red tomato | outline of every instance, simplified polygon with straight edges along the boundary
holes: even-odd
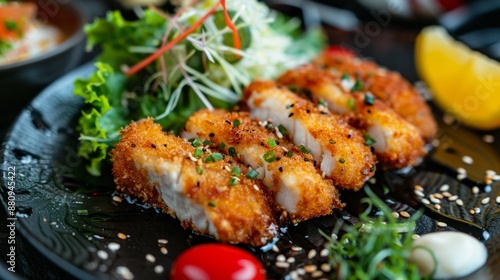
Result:
[[[8,4],[0,5],[0,39],[5,39],[16,38],[19,32],[24,30],[26,25],[31,18],[33,18],[36,12],[36,7],[35,3],[28,2],[26,3],[22,3]],[[15,25],[15,29],[11,30],[7,27],[6,22],[11,22]]]
[[[336,45],[332,46],[330,46],[326,48],[323,50],[324,54],[329,55],[339,55],[347,57],[354,57],[355,55],[355,53],[349,49],[342,46]]]
[[[172,280],[207,280],[211,279],[222,280],[264,280],[265,276],[262,264],[250,253],[242,249],[233,246],[213,243],[215,244],[208,244],[198,245],[191,248],[182,253],[176,260],[172,268],[170,276]]]

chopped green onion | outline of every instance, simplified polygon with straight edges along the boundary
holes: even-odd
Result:
[[[203,170],[201,166],[197,166],[196,169],[197,174],[201,175],[203,172]]]
[[[215,162],[223,159],[223,156],[219,153],[213,153],[211,154],[206,157],[205,156],[204,162],[206,163]]]
[[[271,150],[267,152],[263,155],[264,160],[269,163],[270,163],[276,160],[276,156],[273,150]]]
[[[371,137],[368,133],[365,133],[363,136],[365,140],[365,143],[363,143],[367,146],[370,146],[376,143],[376,140]]]
[[[200,146],[204,144],[202,142],[199,138],[195,138],[192,143],[192,146],[195,147],[195,148]]]
[[[347,102],[347,106],[349,109],[354,111],[356,108],[356,101],[353,99],[349,99]]]
[[[237,166],[233,166],[231,170],[231,174],[234,176],[239,177],[241,175],[241,171],[239,167]]]
[[[344,158],[340,158],[339,161],[342,165],[343,164],[345,163],[345,159]]]
[[[275,148],[277,144],[275,140],[271,138],[270,137],[267,141],[267,143],[271,148]]]
[[[194,157],[199,158],[201,158],[203,155],[203,150],[199,148],[196,148],[194,153]]]
[[[286,126],[285,128],[281,123],[278,127],[279,132],[283,135],[285,135],[287,132]]]
[[[337,142],[332,139],[330,139],[329,142],[331,144],[337,144],[335,143]]]
[[[229,147],[228,150],[228,154],[232,157],[237,157],[237,155],[234,147]]]
[[[84,209],[85,210],[77,210],[77,214],[80,215],[88,215],[88,210]]]
[[[256,171],[252,169],[250,170],[246,173],[246,177],[250,179],[256,179],[258,177],[259,173]]]
[[[236,127],[238,127],[241,123],[241,121],[237,119],[236,118],[233,122],[233,126]]]
[[[7,30],[12,31],[17,29],[18,27],[17,23],[15,21],[11,20],[4,20],[4,25]]]
[[[216,207],[216,204],[213,202],[208,202],[208,206],[212,207]]]
[[[323,99],[320,99],[318,102],[318,104],[324,106],[325,108],[327,104],[326,103]]]
[[[230,180],[230,186],[234,186],[238,184],[238,182],[237,178],[233,177],[231,177]]]
[[[341,75],[341,80],[346,80],[350,78],[349,74],[347,73],[343,73],[342,77]]]
[[[226,144],[223,142],[221,142],[218,147],[219,150],[223,150],[225,148]]]
[[[365,96],[364,100],[365,104],[369,105],[373,105],[375,100],[374,96],[372,94],[368,93],[366,93]]]
[[[288,157],[292,157],[293,154],[292,151],[288,151],[287,154]]]
[[[212,144],[213,143],[209,140],[204,140],[203,142],[203,146],[211,146]]]
[[[300,145],[299,148],[301,152],[305,154],[309,154],[309,150],[303,145]]]
[[[352,88],[351,87],[351,91],[362,91],[364,87],[362,82],[360,80],[356,80],[356,81]]]

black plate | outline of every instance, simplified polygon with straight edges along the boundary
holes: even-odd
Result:
[[[119,266],[127,266],[137,279],[165,279],[173,262],[182,251],[194,244],[215,241],[208,237],[194,235],[189,230],[183,230],[178,221],[149,207],[136,204],[126,198],[121,202],[114,201],[114,184],[108,171],[103,177],[95,178],[87,175],[82,161],[77,155],[77,134],[74,129],[83,102],[72,94],[72,85],[75,78],[88,75],[94,68],[87,64],[65,76],[41,93],[21,114],[14,124],[3,145],[2,158],[3,181],[1,191],[3,208],[7,210],[9,177],[15,182],[15,214],[18,233],[30,242],[43,256],[75,277],[85,279],[98,279],[120,278],[116,271]],[[450,184],[450,192],[459,194],[465,202],[464,208],[445,201],[440,214],[427,209],[427,215],[418,220],[417,234],[441,230],[460,230],[474,233],[479,239],[484,235],[479,227],[484,227],[490,236],[486,242],[489,252],[488,264],[468,278],[473,279],[493,279],[500,274],[500,206],[494,200],[500,192],[500,184],[496,183],[487,188],[481,183],[486,169],[500,171],[500,148],[498,144],[488,144],[481,140],[481,134],[451,126],[441,125],[439,137],[442,143],[418,169],[401,172],[378,172],[377,183],[371,188],[379,191],[384,184],[392,191],[383,197],[393,209],[412,212],[421,205],[415,203],[410,195],[413,184],[420,184],[425,187],[427,193],[432,193],[444,183]],[[357,202],[364,192],[353,193],[343,192],[342,199],[350,205],[343,212],[294,225],[282,230],[282,237],[276,243],[284,255],[293,255],[297,260],[292,268],[302,267],[307,264],[319,265],[327,259],[320,256],[310,259],[306,257],[310,249],[321,249],[325,244],[325,240],[319,233],[318,228],[329,233],[338,219],[347,219],[349,223],[355,221],[361,207]],[[244,247],[256,254],[265,265],[270,278],[282,278],[286,271],[273,266],[278,252]],[[457,181],[455,168],[460,166],[468,168],[469,179]],[[475,161],[473,165],[465,166],[460,160],[463,155],[471,155]],[[479,226],[470,226],[460,220],[454,221],[441,213],[449,214],[460,219],[471,221]],[[121,247],[116,253],[106,246],[111,242],[119,243]],[[435,219],[448,222],[448,228],[437,228]],[[471,216],[468,211],[475,207],[481,207],[482,213]],[[482,189],[478,195],[472,194],[470,188],[476,184]],[[492,201],[486,205],[481,205],[480,200],[491,195]],[[149,253],[156,258],[155,263],[148,262],[145,257]],[[154,267],[160,264],[165,270],[161,273],[156,273]],[[107,258],[99,257],[99,250],[107,252]],[[87,210],[89,215],[79,215],[78,210]],[[126,240],[119,239],[119,232],[127,235]],[[159,239],[168,239],[168,244],[159,244]],[[295,244],[303,249],[297,251],[290,248]],[[166,247],[169,253],[162,253],[161,247]],[[15,168],[15,176],[7,176]],[[498,131],[495,136],[500,139]]]

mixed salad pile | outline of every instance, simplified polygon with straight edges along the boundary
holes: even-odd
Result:
[[[85,98],[85,106],[81,113],[78,126],[80,137],[79,155],[89,161],[87,169],[90,174],[98,176],[112,146],[119,140],[121,128],[133,120],[152,117],[168,131],[178,132],[192,113],[201,108],[229,108],[234,106],[241,97],[243,87],[254,79],[272,78],[287,69],[302,64],[318,54],[325,45],[325,37],[320,29],[312,29],[303,33],[300,29],[300,20],[287,18],[255,0],[235,0],[226,2],[222,0],[190,1],[182,2],[175,14],[169,14],[152,6],[139,12],[137,20],[128,21],[117,11],[108,13],[105,18],[96,20],[85,28],[88,50],[98,46],[103,49],[95,64],[95,71],[88,78],[76,80],[74,94]]]

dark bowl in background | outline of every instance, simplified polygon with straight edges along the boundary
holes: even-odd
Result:
[[[37,14],[37,18],[43,23],[47,23],[56,26],[66,34],[66,39],[60,44],[44,53],[25,60],[0,66],[0,114],[2,117],[0,121],[3,126],[5,121],[10,123],[12,119],[4,116],[11,115],[27,105],[32,98],[44,87],[73,68],[78,65],[84,53],[84,46],[85,36],[83,32],[83,27],[87,20],[86,10],[79,5],[77,1],[41,1],[36,1],[38,9]]]

